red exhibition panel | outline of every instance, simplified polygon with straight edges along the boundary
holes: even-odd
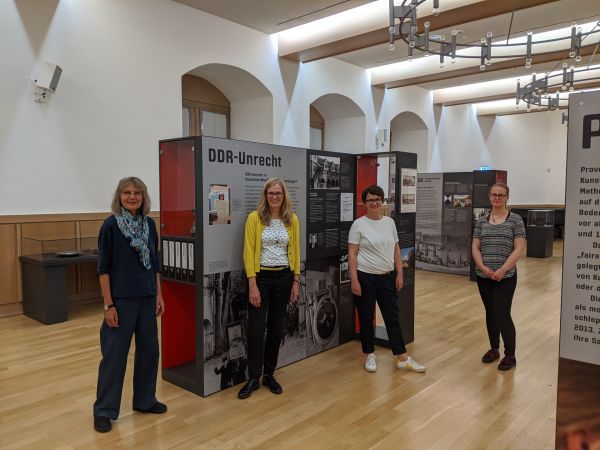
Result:
[[[357,161],[356,198],[356,217],[357,219],[361,217],[366,213],[364,205],[362,202],[362,192],[369,186],[377,183],[377,155],[361,156]]]
[[[194,225],[195,197],[195,168],[194,161],[193,140],[183,141],[162,142],[160,145],[161,155],[160,178],[161,221],[162,227],[161,234],[167,236],[189,236]]]
[[[368,187],[374,184],[377,184],[377,177],[378,155],[372,155],[368,156],[361,156],[357,161],[356,197],[356,220],[366,214],[364,203],[362,201],[362,192]],[[355,308],[355,332],[359,334],[360,330],[357,312]],[[374,320],[374,326],[376,326],[376,320]]]
[[[195,344],[196,340],[195,319],[196,315],[195,300],[195,289],[193,285],[178,283],[163,279],[162,284],[163,298],[165,302],[165,313],[162,317],[162,368],[170,368],[194,361],[196,352]]]

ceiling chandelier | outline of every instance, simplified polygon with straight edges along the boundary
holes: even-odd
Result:
[[[569,94],[575,90],[575,82],[578,82],[578,88],[585,88],[587,83],[594,83],[594,85],[587,84],[592,88],[597,88],[600,80],[600,66],[591,67],[577,68],[570,66],[566,63],[563,63],[562,72],[550,72],[539,78],[533,72],[531,82],[522,86],[520,80],[517,80],[516,102],[517,107],[521,101],[527,103],[527,110],[530,111],[532,106],[538,108],[544,107],[551,110],[555,110],[568,105]]]
[[[494,60],[523,58],[525,68],[530,68],[535,61],[536,56],[546,55],[560,51],[568,51],[569,57],[577,62],[581,61],[581,48],[596,44],[594,37],[587,40],[588,44],[584,44],[585,40],[591,36],[596,35],[600,36],[599,22],[586,31],[575,23],[571,25],[570,32],[558,37],[545,37],[541,35],[535,41],[533,32],[529,31],[524,39],[503,42],[493,42],[493,33],[489,32],[480,40],[480,44],[462,44],[457,42],[457,35],[461,32],[456,29],[451,30],[451,39],[446,39],[445,35],[434,34],[430,33],[430,22],[425,22],[421,31],[417,22],[417,8],[427,0],[403,0],[400,5],[395,5],[393,0],[389,0],[389,46],[392,51],[395,47],[395,42],[400,39],[408,45],[408,55],[409,61],[416,50],[422,52],[424,56],[439,55],[440,61],[440,68],[444,66],[445,58],[449,58],[453,64],[459,58],[480,59],[480,70],[484,71]],[[433,0],[433,17],[440,14],[440,0]]]

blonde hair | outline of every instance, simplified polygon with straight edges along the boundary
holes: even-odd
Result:
[[[503,189],[505,191],[507,198],[506,196],[505,206],[504,204],[505,209],[509,210],[508,206],[507,206],[509,195],[509,188],[507,184],[502,182],[497,182],[490,186],[490,190],[489,191],[491,195],[491,190],[495,187],[499,187]]]
[[[136,177],[125,177],[120,180],[113,196],[111,207],[111,211],[113,215],[120,215],[122,212],[122,207],[120,199],[120,196],[126,188],[130,185],[142,192],[142,204],[138,211],[145,216],[150,212],[151,202],[146,185],[142,180]]]
[[[290,196],[286,183],[281,178],[271,178],[265,183],[257,209],[261,222],[264,226],[270,226],[271,215],[267,199],[267,192],[274,185],[279,184],[283,191],[283,200],[280,211],[280,218],[286,226],[290,226],[292,218],[294,213]]]

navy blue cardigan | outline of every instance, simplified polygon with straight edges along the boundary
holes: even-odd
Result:
[[[158,237],[154,220],[148,216],[149,235],[148,243],[152,268],[148,270],[142,265],[139,254],[129,243],[127,239],[121,232],[114,216],[111,216],[104,221],[99,234],[98,242],[99,254],[97,275],[108,274],[110,279],[111,296],[115,298],[124,297],[156,296],[156,273],[160,272],[161,265],[158,254]]]

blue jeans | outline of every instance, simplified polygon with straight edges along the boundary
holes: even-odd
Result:
[[[375,301],[379,305],[385,324],[390,345],[394,355],[406,353],[399,317],[399,310],[397,292],[395,284],[396,270],[386,274],[378,275],[357,271],[358,279],[361,289],[361,296],[354,295],[354,301],[358,314],[362,349],[364,353],[373,353],[375,349],[374,344],[374,333]]]
[[[147,410],[157,402],[155,395],[159,356],[159,350],[156,314],[156,299],[153,295],[149,297],[119,298],[113,299],[117,309],[119,327],[111,328],[103,321],[100,331],[100,339],[102,358],[99,368],[97,391],[97,398],[93,408],[93,415],[108,417],[114,421],[119,416],[122,391],[128,355],[132,338],[135,333],[135,355],[133,389],[133,407],[143,410]]]

